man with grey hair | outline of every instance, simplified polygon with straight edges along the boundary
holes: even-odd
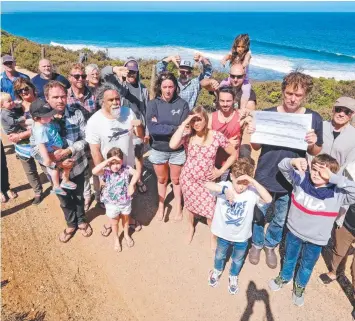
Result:
[[[31,79],[32,83],[35,85],[37,92],[37,96],[42,99],[45,100],[43,88],[50,80],[55,80],[60,82],[68,89],[70,88],[70,84],[68,80],[63,76],[57,73],[53,72],[53,66],[49,59],[41,59],[39,62],[38,70],[39,68],[39,74],[38,74]]]
[[[96,92],[100,85],[100,71],[99,67],[95,64],[90,64],[85,67],[85,72],[87,76],[86,83],[87,81],[87,89],[88,87],[92,94],[92,95],[96,96]]]
[[[97,98],[98,104],[102,107],[87,121],[86,134],[86,140],[89,144],[94,164],[96,166],[107,158],[107,154],[110,149],[114,147],[119,147],[123,153],[123,164],[134,167],[135,163],[134,146],[133,138],[138,137],[143,138],[143,129],[142,122],[137,119],[133,111],[127,107],[121,107],[121,97],[114,85],[107,83],[98,89]],[[112,231],[111,226],[108,227],[104,226],[103,236],[108,236]]]

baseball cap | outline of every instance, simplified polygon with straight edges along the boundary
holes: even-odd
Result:
[[[133,60],[128,60],[124,65],[128,70],[138,72],[139,70],[137,61],[132,59]]]
[[[181,60],[179,67],[185,67],[190,68],[192,69],[193,67],[191,62],[187,60]]]
[[[47,103],[41,99],[36,99],[35,101],[31,103],[30,108],[30,113],[32,117],[41,117],[39,118],[46,117],[51,117],[57,114],[59,112],[58,111],[54,109]]]
[[[12,56],[8,55],[4,55],[2,58],[2,63],[10,62],[14,62],[15,60]]]
[[[344,96],[337,99],[334,105],[334,107],[344,107],[349,109],[355,112],[355,99],[348,97],[344,97]]]

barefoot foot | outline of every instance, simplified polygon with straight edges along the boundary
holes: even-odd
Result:
[[[173,221],[174,220],[175,222],[179,222],[183,220],[183,214],[181,209],[176,211]]]
[[[164,207],[159,207],[156,213],[156,216],[158,221],[162,221],[164,217]]]
[[[118,237],[116,240],[115,238],[114,247],[114,251],[119,252],[123,251],[122,250],[122,248],[119,242],[119,241]]]

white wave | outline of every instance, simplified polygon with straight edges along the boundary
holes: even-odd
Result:
[[[215,68],[219,69],[223,69],[220,61],[227,52],[221,51],[209,51],[177,46],[135,47],[129,47],[125,46],[119,47],[109,47],[81,44],[64,44],[53,42],[49,45],[57,46],[61,46],[67,49],[74,50],[79,50],[87,48],[95,52],[100,50],[108,52],[108,56],[112,58],[124,60],[131,56],[136,58],[151,59],[160,59],[167,56],[179,54],[182,59],[192,60],[193,56],[196,52],[200,52],[211,60]],[[290,59],[280,56],[261,55],[255,54],[251,60],[251,66],[274,71],[285,74],[297,68],[301,68],[306,73],[314,77],[334,78],[337,80],[355,80],[355,69],[353,65],[345,64],[335,64],[324,62],[320,62],[312,60],[294,58]]]

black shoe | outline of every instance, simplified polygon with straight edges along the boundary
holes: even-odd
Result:
[[[42,193],[41,195],[35,195],[34,199],[33,200],[32,205],[39,205],[43,199]]]

